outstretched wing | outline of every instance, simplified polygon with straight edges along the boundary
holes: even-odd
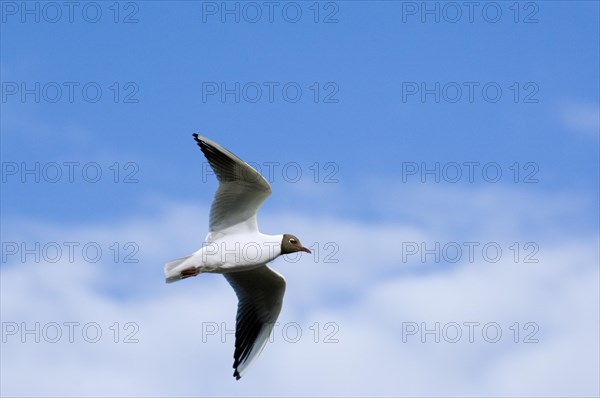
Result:
[[[258,357],[265,346],[280,312],[285,289],[285,278],[265,265],[248,271],[235,272],[223,274],[235,291],[239,301],[236,322],[236,337],[234,357],[234,378],[239,379]]]
[[[241,233],[258,231],[256,215],[260,206],[272,192],[269,184],[256,170],[232,153],[209,139],[193,134],[194,138],[198,144],[216,175],[219,185],[211,205],[209,227],[211,233],[228,229]]]

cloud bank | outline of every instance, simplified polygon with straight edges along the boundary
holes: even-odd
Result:
[[[192,251],[202,243],[208,205],[154,200],[150,211],[122,221],[64,226],[33,220],[12,219],[3,223],[3,242],[42,242],[80,242],[73,259],[64,254],[55,262],[48,262],[49,252],[36,263],[34,256],[8,255],[1,268],[2,306],[2,396],[545,396],[598,396],[599,311],[598,232],[577,223],[563,228],[565,219],[581,220],[585,213],[586,198],[521,193],[512,188],[405,187],[402,192],[387,191],[374,206],[391,211],[387,217],[373,221],[350,216],[314,216],[308,211],[270,211],[261,213],[261,229],[267,232],[294,232],[318,254],[297,259],[277,259],[272,266],[286,277],[288,284],[282,312],[271,342],[246,377],[236,383],[232,376],[233,335],[236,301],[234,293],[220,275],[206,275],[169,285],[163,283],[162,263]],[[92,263],[77,250],[87,242],[95,242],[103,250],[101,259]],[[484,255],[480,248],[491,241],[503,250],[501,256]],[[129,258],[139,262],[123,262],[127,243],[134,242],[139,250]],[[470,259],[465,242],[476,242]],[[464,248],[461,256],[457,257],[456,247]]]

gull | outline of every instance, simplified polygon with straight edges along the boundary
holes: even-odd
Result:
[[[232,153],[209,139],[193,133],[194,138],[213,170],[219,183],[210,209],[209,230],[202,248],[190,255],[166,263],[164,267],[166,282],[170,283],[204,273],[222,273],[236,293],[238,300],[236,323],[234,361],[234,376],[238,381],[256,360],[266,344],[280,312],[286,284],[284,277],[265,265],[281,255],[298,252],[311,253],[296,236],[289,234],[269,235],[258,232],[257,213],[259,208],[272,191],[270,185],[256,170]]]

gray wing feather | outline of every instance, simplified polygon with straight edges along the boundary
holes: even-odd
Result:
[[[259,208],[272,191],[270,185],[256,170],[232,153],[209,139],[193,134],[194,138],[198,144],[216,175],[219,185],[211,206],[209,228],[211,232],[224,230],[234,225],[241,224],[251,231],[257,231],[256,214]]]
[[[257,358],[266,345],[267,341],[280,312],[285,289],[285,278],[265,265],[248,271],[235,272],[223,274],[235,291],[239,301],[236,319],[236,338],[234,356],[234,376],[238,380]]]

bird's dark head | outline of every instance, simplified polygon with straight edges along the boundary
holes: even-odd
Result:
[[[281,245],[281,254],[286,254],[293,253],[301,251],[311,253],[311,251],[307,248],[303,247],[300,241],[296,236],[289,234],[284,234]]]

